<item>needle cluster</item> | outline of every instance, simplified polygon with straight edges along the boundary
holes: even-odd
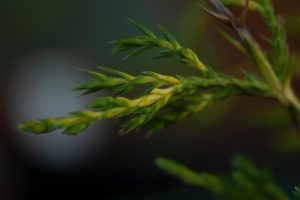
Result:
[[[77,135],[97,121],[104,119],[119,119],[122,123],[121,134],[126,134],[144,128],[151,134],[170,125],[186,119],[202,111],[217,102],[236,95],[244,95],[275,99],[280,105],[286,109],[292,120],[293,130],[300,131],[300,103],[292,88],[291,83],[293,69],[290,63],[290,58],[285,31],[281,18],[276,17],[271,0],[207,0],[212,9],[199,5],[210,15],[222,23],[229,26],[239,39],[235,39],[223,31],[220,31],[221,35],[247,56],[253,63],[259,73],[244,72],[244,78],[241,79],[221,73],[204,63],[192,49],[184,47],[164,28],[158,24],[160,36],[141,24],[131,19],[128,20],[141,32],[140,36],[116,40],[112,42],[114,44],[113,53],[130,52],[124,59],[132,57],[154,48],[160,51],[154,58],[177,57],[183,65],[195,69],[197,73],[193,76],[165,75],[154,72],[143,72],[139,75],[133,75],[109,68],[101,67],[94,71],[86,70],[80,70],[89,76],[89,80],[76,88],[85,95],[103,90],[111,92],[108,96],[98,98],[89,103],[87,110],[74,112],[65,117],[53,118],[24,122],[18,127],[23,131],[38,134],[47,133],[62,128],[65,135]],[[197,173],[180,164],[165,158],[156,159],[157,166],[168,173],[180,179],[185,183],[192,186],[201,187],[211,191],[223,199],[234,200],[246,199],[253,200],[288,200],[287,196],[275,185],[267,172],[256,167],[246,159],[238,157],[234,159],[232,176],[224,177],[208,173]],[[258,13],[263,19],[270,32],[269,36],[264,38],[270,46],[270,51],[266,52],[252,36],[246,25],[246,16],[248,9]],[[237,18],[225,5],[232,6],[242,6],[246,5],[241,18]],[[127,95],[138,87],[144,88],[144,92],[130,99]],[[300,200],[300,188],[295,186],[294,193]]]
[[[205,109],[215,102],[229,97],[233,95],[243,95],[267,97],[273,95],[269,86],[260,79],[258,75],[254,75],[245,71],[244,79],[240,79],[219,73],[210,67],[202,63],[195,52],[188,48],[182,47],[176,39],[167,31],[162,26],[158,26],[163,38],[161,38],[144,26],[130,19],[131,23],[142,32],[142,36],[130,38],[120,39],[113,42],[116,46],[113,50],[114,53],[125,51],[131,51],[126,59],[143,52],[151,48],[158,48],[160,51],[156,58],[163,58],[173,56],[179,57],[180,62],[187,66],[192,67],[198,71],[199,76],[176,76],[164,75],[154,72],[144,72],[140,75],[132,75],[113,69],[101,67],[94,71],[86,70],[80,70],[92,78],[76,88],[86,95],[103,90],[112,92],[112,96],[100,97],[93,101],[88,106],[90,109],[71,113],[68,117],[52,118],[35,121],[29,121],[20,125],[21,130],[38,134],[51,132],[57,129],[64,129],[64,134],[71,135],[76,135],[84,130],[98,120],[115,118],[120,119],[123,123],[120,133],[125,134],[143,128],[147,128],[149,135],[171,124],[179,122]],[[145,86],[145,92],[137,97],[131,99],[125,96],[138,86]]]

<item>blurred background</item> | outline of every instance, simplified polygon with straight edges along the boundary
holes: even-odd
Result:
[[[241,77],[240,68],[253,69],[250,63],[218,34],[215,29],[219,24],[211,20],[196,4],[205,0],[150,0],[111,1],[97,0],[84,1],[78,0],[45,0],[39,1],[1,0],[0,7],[1,18],[0,81],[0,199],[6,200],[79,198],[86,199],[192,199],[205,198],[206,192],[198,189],[186,187],[178,181],[155,168],[153,161],[157,156],[165,156],[183,163],[195,170],[228,173],[231,157],[237,154],[243,154],[254,160],[260,166],[268,166],[272,169],[279,184],[289,192],[295,184],[300,184],[300,144],[288,130],[289,118],[273,101],[244,97],[231,98],[180,124],[172,126],[146,140],[144,131],[122,137],[118,135],[119,125],[118,121],[105,121],[95,124],[81,135],[74,137],[66,137],[59,132],[38,136],[22,133],[16,130],[17,123],[31,119],[59,116],[84,108],[93,96],[79,98],[79,93],[71,90],[88,78],[79,72],[78,68],[94,69],[97,65],[107,66],[134,74],[147,70],[155,71],[166,74],[190,74],[194,72],[180,65],[173,59],[159,61],[151,59],[153,52],[127,61],[121,61],[123,55],[111,55],[111,46],[108,42],[115,39],[139,34],[126,20],[130,17],[154,29],[157,23],[161,24],[174,34],[183,45],[194,49],[204,62],[225,73]],[[279,14],[285,16],[291,50],[296,72],[294,83],[295,87],[299,92],[300,35],[300,26],[299,1],[295,0],[283,1],[273,1]],[[269,34],[257,14],[249,14],[248,24],[259,41],[265,46],[260,36]],[[241,10],[235,9],[235,13],[239,14]]]

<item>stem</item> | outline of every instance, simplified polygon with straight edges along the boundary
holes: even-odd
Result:
[[[243,22],[247,14],[247,8],[250,0],[246,0],[245,7],[240,19],[236,19],[232,13],[218,0],[208,0],[215,8],[216,12],[208,11],[213,17],[226,24],[230,26],[238,35],[242,41],[245,48],[257,66],[261,74],[270,87],[274,96],[279,102],[289,113],[292,119],[293,123],[293,127],[297,132],[300,137],[300,102],[291,86],[291,81],[287,81],[283,83],[275,72],[273,67],[259,45],[248,30]]]
[[[240,19],[240,23],[243,25],[247,24],[246,23],[246,19],[248,11],[250,0],[245,0],[245,5],[242,13]]]
[[[250,34],[247,29],[243,28],[244,29],[238,30],[239,35],[243,41],[244,44],[250,55],[254,61],[257,65],[259,70],[264,78],[272,89],[276,96],[280,99],[282,98],[282,86],[280,81],[267,58],[265,56],[257,42],[254,39]]]
[[[279,102],[288,112],[291,118],[292,122],[292,128],[294,132],[298,135],[300,140],[300,102],[291,85],[291,81],[287,81],[284,85],[276,74],[272,66],[266,57],[258,44],[252,37],[249,32],[245,28],[244,32],[238,32],[253,59],[256,63],[260,71],[264,78],[271,88],[276,98]]]
[[[292,121],[292,129],[299,137],[300,140],[300,102],[291,86],[290,82],[284,89],[284,95],[286,98],[286,104],[282,104],[287,110],[288,111]]]

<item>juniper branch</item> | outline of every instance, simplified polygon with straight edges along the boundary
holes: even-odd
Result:
[[[297,132],[299,132],[300,124],[300,103],[294,91],[293,90],[290,82],[292,69],[289,63],[289,53],[286,41],[285,33],[279,20],[275,15],[273,6],[270,0],[261,0],[257,1],[258,6],[257,10],[264,18],[271,32],[271,37],[269,41],[270,46],[276,50],[268,57],[250,33],[245,25],[240,23],[240,21],[218,0],[208,0],[214,8],[214,11],[204,8],[207,12],[215,18],[231,27],[238,35],[244,48],[243,51],[247,53],[257,67],[264,79],[272,89],[278,101],[289,113],[293,122],[293,129]],[[235,3],[235,5],[239,5],[239,3]],[[240,48],[242,46],[235,45]]]
[[[130,22],[142,32],[143,36],[116,40],[111,42],[117,46],[113,49],[114,53],[126,51],[132,51],[124,58],[126,59],[144,52],[149,49],[157,48],[161,51],[155,58],[162,58],[174,56],[179,57],[180,62],[199,71],[198,76],[176,76],[164,75],[153,72],[146,72],[136,76],[108,68],[99,67],[98,71],[80,70],[92,77],[90,80],[76,88],[85,95],[103,90],[112,91],[114,95],[99,98],[89,103],[89,110],[70,113],[70,116],[25,122],[18,127],[23,131],[37,134],[50,132],[59,129],[64,129],[64,133],[68,135],[76,135],[83,131],[96,121],[104,119],[120,119],[123,123],[121,133],[125,134],[143,128],[147,128],[150,134],[173,123],[177,123],[190,117],[219,101],[235,95],[245,95],[276,99],[283,106],[289,111],[297,128],[300,129],[300,103],[291,86],[292,70],[289,60],[289,52],[285,32],[280,19],[275,15],[271,0],[246,1],[246,7],[259,13],[264,19],[271,33],[268,43],[273,51],[269,53],[265,53],[253,37],[243,22],[247,12],[245,7],[241,19],[237,18],[218,0],[208,0],[215,10],[210,10],[202,6],[205,10],[215,18],[231,27],[239,35],[240,41],[234,40],[227,34],[221,31],[222,35],[240,50],[253,60],[263,79],[246,71],[244,79],[240,79],[220,73],[203,63],[192,49],[183,47],[169,32],[159,25],[157,25],[163,37],[159,37],[148,28],[130,19]],[[234,170],[231,177],[224,178],[214,174],[194,172],[182,165],[167,159],[160,158],[155,162],[159,167],[168,173],[179,178],[186,184],[207,189],[226,199],[262,199],[287,200],[286,196],[277,186],[273,184],[269,176],[266,172],[255,167],[250,161],[238,157],[233,161]],[[135,98],[128,98],[124,96],[138,86],[142,86],[146,88],[144,93]],[[245,0],[221,0],[227,5],[244,6]],[[295,187],[294,193],[300,198],[300,189]]]
[[[215,18],[224,23],[228,25],[237,33],[240,38],[245,49],[254,62],[257,66],[265,80],[269,83],[270,86],[277,95],[281,99],[282,88],[280,82],[273,69],[269,61],[265,56],[263,52],[258,44],[244,25],[240,24],[240,20],[235,17],[219,0],[209,0],[215,11],[213,11],[206,9],[205,10]]]
[[[126,73],[108,68],[102,67],[98,67],[99,71],[95,71],[85,70],[81,69],[80,71],[92,77],[92,79],[85,83],[75,88],[77,90],[84,91],[83,94],[84,95],[96,92],[104,89],[105,90],[111,91],[119,95],[123,95],[129,93],[135,86],[140,85],[150,85],[151,88],[158,87],[163,87],[165,86],[178,84],[181,82],[177,78],[160,74],[153,72],[143,72],[143,75],[135,76],[130,75]],[[104,73],[111,75],[109,76],[105,75]]]
[[[167,173],[180,179],[186,184],[192,186],[198,187],[202,187],[215,192],[219,192],[224,186],[222,180],[221,180],[216,176],[206,173],[197,173],[178,163],[168,159],[164,158],[160,158],[156,159],[155,163],[159,168],[163,170]]]
[[[20,129],[27,132],[40,133],[50,132],[57,129],[65,129],[64,133],[68,135],[75,135],[87,128],[94,122],[103,119],[118,118],[126,120],[129,116],[131,119],[123,125],[122,133],[127,133],[138,129],[147,126],[151,132],[158,129],[158,127],[165,127],[169,124],[183,120],[204,109],[212,102],[216,101],[234,94],[257,96],[271,96],[270,90],[266,84],[255,78],[248,75],[242,80],[230,77],[210,71],[205,77],[187,77],[177,76],[177,77],[159,74],[154,72],[146,72],[140,76],[135,76],[116,70],[100,67],[98,67],[99,71],[80,70],[94,78],[78,87],[77,90],[82,90],[84,95],[94,92],[99,91],[103,89],[112,91],[118,94],[123,94],[127,93],[137,85],[147,85],[150,92],[136,99],[129,99],[125,97],[102,97],[90,103],[89,106],[92,110],[71,113],[70,117],[48,119],[37,121],[31,121],[21,125]],[[169,110],[177,107],[176,113],[169,112],[161,118],[156,118],[152,120],[157,113],[165,107]],[[203,94],[198,97],[197,92],[205,92],[210,90],[208,94]],[[112,77],[100,72],[104,71]],[[184,100],[187,104],[182,104]],[[179,101],[180,106],[176,105]],[[160,119],[159,123],[156,119]]]
[[[178,41],[176,40],[174,36],[170,34],[167,30],[160,25],[158,27],[160,31],[164,38],[160,38],[154,33],[150,30],[141,24],[131,19],[129,19],[131,23],[135,25],[144,35],[136,37],[116,40],[111,43],[116,44],[116,46],[113,50],[113,53],[116,53],[130,50],[133,51],[124,58],[126,59],[144,52],[145,51],[152,48],[157,48],[161,49],[160,53],[154,58],[164,58],[174,56],[180,56],[180,61],[188,66],[195,68],[199,70],[203,73],[206,71],[206,67],[200,60],[195,52],[191,49],[182,47]]]
[[[180,89],[180,85],[162,89],[154,88],[149,94],[136,99],[131,100],[123,97],[115,97],[117,98],[109,97],[101,98],[94,101],[90,104],[90,107],[98,109],[100,111],[84,111],[72,113],[70,117],[59,118],[55,119],[47,119],[39,121],[32,121],[25,123],[20,126],[20,129],[24,131],[36,133],[43,133],[50,132],[57,129],[65,129],[64,133],[68,135],[75,135],[87,128],[90,124],[98,120],[105,119],[115,118],[119,118],[127,116],[131,114],[137,114],[137,117],[132,118],[128,123],[124,124],[124,127],[122,131],[126,133],[136,129],[147,121],[147,120],[152,118],[152,115],[156,113],[159,109],[165,105],[174,94],[176,90]]]
[[[259,0],[255,1],[250,1],[249,6],[248,5],[249,10],[255,11],[263,17],[264,21],[268,28],[271,33],[271,36],[265,38],[271,49],[272,53],[268,57],[277,76],[278,76],[282,83],[289,82],[293,69],[290,62],[289,49],[287,44],[287,40],[282,18],[276,16],[273,5],[271,0]],[[240,7],[244,6],[244,0],[221,0],[225,5],[234,6],[240,6]]]
[[[260,0],[257,2],[261,5],[259,11],[260,15],[263,17],[266,24],[271,33],[271,37],[266,39],[272,50],[272,54],[269,55],[269,59],[274,69],[276,74],[279,78],[283,84],[289,84],[291,77],[292,71],[293,69],[290,62],[289,50],[288,48],[285,30],[283,26],[283,19],[276,16],[274,10],[273,5],[271,0]]]
[[[239,35],[241,42],[233,40],[229,36],[225,35],[231,42],[249,56],[257,66],[261,73],[263,79],[246,72],[243,80],[222,74],[205,65],[191,49],[185,48],[166,30],[162,26],[158,26],[163,38],[159,37],[148,28],[130,19],[131,23],[142,32],[142,36],[117,40],[112,43],[117,46],[113,49],[114,53],[126,51],[132,51],[126,58],[139,54],[151,48],[159,48],[162,52],[156,57],[161,58],[172,56],[178,56],[183,63],[200,71],[200,76],[174,76],[164,75],[153,72],[145,72],[141,75],[135,76],[116,70],[100,67],[98,71],[80,70],[93,78],[75,89],[82,91],[84,95],[102,90],[111,91],[118,96],[100,98],[90,104],[90,110],[73,113],[68,117],[32,121],[21,124],[20,129],[24,131],[37,133],[48,132],[58,129],[65,129],[65,134],[74,135],[80,132],[96,121],[101,119],[116,118],[127,121],[123,126],[122,132],[127,133],[145,127],[152,131],[183,120],[201,111],[216,102],[233,95],[245,95],[275,98],[290,111],[296,125],[300,123],[300,104],[290,85],[284,85],[277,69],[286,67],[285,61],[281,63],[283,55],[288,54],[285,36],[282,32],[282,27],[275,16],[269,0],[262,0],[255,2],[249,2],[249,8],[262,14],[267,21],[271,21],[268,27],[273,30],[271,39],[273,46],[279,49],[275,54],[279,60],[271,62],[247,29],[219,0],[209,0],[215,11],[204,9],[217,19],[227,24]],[[146,87],[146,92],[138,97],[130,100],[124,96],[139,85]],[[238,0],[232,1],[223,1],[233,5],[241,5],[242,1]],[[190,106],[185,106],[184,102]]]
[[[165,128],[170,125],[178,123],[204,110],[210,106],[216,101],[226,98],[230,95],[229,91],[225,90],[223,94],[218,93],[220,94],[205,93],[196,98],[187,97],[176,102],[167,108],[165,112],[161,115],[154,116],[153,118],[146,127],[148,128],[148,134],[146,135],[150,136],[159,130]]]
[[[201,173],[195,172],[184,166],[178,163],[168,159],[164,158],[160,158],[156,159],[155,164],[162,170],[171,175],[176,177],[186,184],[191,186],[203,188],[208,190],[216,195],[222,199],[227,200],[238,200],[242,199],[247,200],[252,200],[256,199],[265,200],[286,200],[288,199],[286,195],[278,186],[274,184],[272,178],[269,173],[265,170],[257,168],[251,161],[242,157],[235,157],[232,162],[233,170],[230,176],[225,176],[208,173]],[[296,188],[294,193],[298,194],[299,190],[300,189]]]

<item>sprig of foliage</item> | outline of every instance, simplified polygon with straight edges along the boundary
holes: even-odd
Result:
[[[178,56],[181,62],[200,71],[200,76],[167,76],[152,72],[145,72],[141,75],[135,76],[119,71],[107,68],[99,67],[100,71],[80,70],[93,78],[75,89],[82,91],[84,95],[103,90],[111,91],[118,96],[102,97],[93,102],[89,106],[92,110],[71,113],[70,117],[57,118],[26,122],[20,125],[20,129],[27,132],[39,133],[50,132],[57,129],[65,129],[65,135],[75,135],[84,130],[97,120],[115,118],[125,121],[121,133],[126,133],[146,127],[151,133],[165,127],[170,124],[179,122],[199,112],[215,102],[233,95],[245,95],[275,98],[291,111],[294,121],[298,122],[300,105],[292,90],[290,85],[282,85],[280,79],[276,74],[276,70],[246,28],[241,26],[232,13],[217,0],[208,0],[214,6],[215,11],[205,10],[217,19],[230,25],[241,38],[241,43],[224,34],[228,39],[251,58],[257,65],[264,80],[255,75],[245,71],[245,79],[241,80],[227,75],[222,74],[203,64],[194,51],[188,48],[184,48],[166,29],[158,25],[160,31],[164,38],[159,37],[149,29],[137,22],[129,19],[132,24],[144,34],[141,36],[113,41],[116,46],[113,50],[114,53],[132,50],[126,58],[134,56],[152,48],[159,48],[160,52],[156,58],[163,58],[173,56]],[[254,3],[250,2],[251,9],[258,10],[266,19],[271,18],[274,22],[269,24],[269,28],[274,30],[270,41],[281,50],[277,53],[284,56],[287,52],[287,48],[282,45],[284,38],[279,23],[275,23],[276,19],[272,7],[268,9],[262,6],[272,6],[265,0]],[[124,96],[139,85],[146,86],[146,93],[134,99],[129,99]],[[233,5],[240,5],[242,1],[224,1]],[[282,62],[276,61],[279,67],[283,68]],[[280,38],[280,42],[276,42]]]
[[[292,119],[294,128],[299,133],[300,123],[300,103],[291,86],[292,68],[290,62],[288,46],[286,42],[286,35],[283,27],[281,21],[274,13],[274,9],[271,0],[260,0],[254,1],[258,5],[256,11],[263,17],[266,24],[270,31],[271,35],[267,40],[270,45],[273,52],[269,53],[265,53],[260,46],[252,36],[250,32],[244,24],[241,24],[241,20],[237,18],[218,0],[207,0],[215,9],[211,10],[204,8],[208,13],[218,20],[230,26],[235,33],[240,37],[240,42],[226,36],[232,43],[250,57],[264,79],[272,89],[275,96],[279,103],[287,109]],[[239,0],[233,0],[229,2],[231,5],[240,6],[241,4]]]
[[[293,70],[292,66],[290,62],[289,50],[288,48],[285,30],[283,26],[283,19],[276,16],[274,10],[273,5],[271,0],[259,0],[260,7],[259,12],[263,18],[271,33],[270,39],[266,39],[271,48],[273,52],[269,55],[269,59],[274,69],[276,74],[279,78],[284,84],[290,81]]]
[[[225,32],[220,31],[225,38],[253,61],[260,74],[255,74],[248,72],[244,72],[244,79],[240,79],[220,73],[203,63],[194,51],[184,47],[162,26],[158,25],[162,38],[143,25],[131,19],[128,20],[142,32],[142,36],[116,40],[111,43],[117,46],[113,49],[113,53],[131,51],[124,59],[130,58],[155,47],[161,51],[155,58],[162,58],[177,56],[180,62],[187,66],[197,69],[199,73],[195,76],[176,76],[164,75],[154,72],[145,72],[140,75],[132,75],[108,68],[99,67],[98,71],[80,70],[92,77],[90,80],[76,88],[85,95],[103,90],[111,91],[112,95],[98,98],[89,104],[89,110],[74,112],[66,117],[45,119],[37,121],[31,121],[23,123],[18,127],[23,131],[39,134],[53,131],[57,129],[64,129],[64,133],[68,135],[76,135],[87,128],[96,121],[104,119],[120,119],[123,123],[121,133],[126,134],[146,127],[151,134],[171,124],[180,122],[212,105],[217,102],[235,95],[242,95],[257,96],[263,98],[272,98],[278,101],[289,113],[293,121],[294,126],[299,132],[300,126],[300,103],[291,86],[292,70],[286,36],[281,20],[275,14],[271,0],[244,1],[240,0],[206,0],[213,6],[211,10],[201,6],[206,11],[216,19],[229,26],[238,35],[240,40],[236,40]],[[186,167],[173,161],[160,157],[156,162],[157,166],[172,175],[177,177],[189,185],[206,188],[224,199],[233,200],[247,199],[268,200],[287,200],[286,196],[272,181],[271,177],[266,171],[256,168],[253,163],[246,159],[239,157],[233,160],[233,171],[231,176],[226,178],[214,174],[194,172]],[[248,5],[250,10],[258,12],[263,18],[271,34],[266,39],[271,48],[271,52],[265,52],[247,29],[244,19],[245,15],[245,8],[241,18],[237,18],[224,4],[234,6]],[[145,92],[134,98],[129,98],[125,96],[139,86],[145,87]],[[300,199],[300,189],[296,186],[294,192]]]
[[[112,43],[118,45],[113,49],[113,53],[116,53],[131,50],[133,51],[124,58],[127,59],[132,57],[152,48],[157,48],[161,49],[160,53],[154,58],[164,58],[174,56],[180,56],[180,62],[186,64],[186,65],[197,69],[201,72],[206,72],[206,67],[200,60],[195,52],[191,49],[182,47],[172,34],[170,34],[165,28],[160,25],[157,25],[160,31],[164,38],[160,38],[154,33],[150,30],[141,24],[131,19],[128,20],[137,27],[144,35],[136,37],[130,38],[121,39],[113,41]]]
[[[269,61],[259,45],[245,26],[241,23],[240,19],[238,19],[218,0],[209,0],[210,4],[213,6],[214,10],[212,11],[205,8],[205,10],[215,18],[231,27],[238,35],[240,37],[242,45],[245,51],[255,64],[257,68],[260,72],[263,77],[267,82],[279,99],[283,99],[282,92],[282,87],[280,82],[274,71],[273,67]]]
[[[275,95],[271,88],[262,80],[256,75],[246,72],[243,80],[219,73],[202,63],[196,54],[191,49],[183,48],[175,38],[166,30],[162,26],[158,26],[164,38],[160,38],[150,30],[144,26],[130,19],[129,21],[145,35],[136,37],[117,40],[113,42],[116,46],[113,50],[114,53],[130,50],[134,51],[125,58],[131,57],[148,49],[158,47],[161,51],[157,57],[162,58],[177,55],[182,63],[200,70],[200,76],[174,76],[164,75],[153,72],[145,72],[137,76],[131,75],[120,71],[102,67],[98,67],[99,71],[81,70],[81,72],[85,73],[92,77],[89,81],[75,88],[81,91],[85,95],[102,90],[112,91],[116,96],[101,97],[89,104],[89,110],[75,112],[66,117],[45,119],[37,121],[31,121],[21,124],[19,128],[23,131],[37,133],[46,133],[58,129],[64,129],[64,133],[68,135],[76,135],[84,130],[98,120],[115,118],[120,119],[123,123],[121,133],[125,134],[146,127],[150,134],[171,124],[179,122],[203,110],[215,102],[229,97],[233,95],[245,95],[265,97],[274,97]],[[146,87],[145,93],[136,98],[130,99],[124,96],[138,86]]]
[[[257,12],[263,17],[264,21],[268,28],[271,34],[270,37],[265,37],[265,39],[269,45],[272,51],[273,52],[269,54],[268,59],[272,66],[276,74],[282,83],[286,84],[285,83],[290,81],[291,74],[293,70],[290,61],[289,51],[286,36],[285,29],[283,25],[283,19],[276,16],[273,5],[271,0],[259,0],[255,1],[251,1],[249,5],[249,9]],[[232,6],[238,6],[242,7],[245,3],[244,0],[221,0],[225,5]]]
[[[196,187],[200,187],[216,192],[221,191],[224,186],[222,181],[216,176],[211,174],[205,173],[198,173],[191,170],[185,166],[166,158],[160,157],[161,158],[157,158],[155,162],[156,166],[168,174],[176,177],[183,181],[185,184]]]
[[[262,96],[266,96],[270,95],[268,86],[255,77],[246,73],[244,81],[237,79],[218,74],[211,70],[205,77],[188,77],[176,76],[178,77],[164,75],[153,72],[145,72],[139,76],[133,76],[123,72],[102,67],[98,67],[99,71],[80,70],[93,78],[75,89],[82,91],[84,95],[96,92],[104,89],[115,93],[119,95],[129,93],[136,85],[145,85],[147,93],[139,98],[131,99],[119,96],[115,97],[111,96],[98,98],[89,104],[90,108],[97,111],[90,110],[71,113],[70,117],[48,119],[37,121],[30,121],[21,125],[20,129],[27,132],[40,133],[46,133],[58,129],[65,129],[64,133],[68,135],[76,135],[84,130],[97,120],[115,118],[119,118],[123,121],[128,121],[123,124],[122,134],[137,130],[143,127],[147,127],[151,133],[170,124],[178,122],[191,116],[196,113],[201,111],[213,102],[223,99],[233,94],[238,94]],[[163,109],[167,111],[164,115],[154,116]],[[199,96],[195,94],[199,92],[205,92]],[[100,71],[112,75],[110,76],[106,75]]]
[[[172,86],[173,85],[180,84],[180,80],[175,77],[169,76],[164,75],[153,72],[143,72],[143,75],[135,76],[116,70],[109,68],[102,67],[98,67],[99,71],[81,70],[80,71],[92,77],[92,79],[85,83],[77,87],[76,90],[83,91],[83,95],[85,95],[96,92],[102,90],[107,90],[112,92],[118,95],[124,95],[130,92],[135,87],[139,85],[147,85],[151,88],[160,87]],[[106,73],[112,76],[104,75]]]
[[[265,170],[257,168],[251,161],[242,157],[235,157],[232,162],[233,170],[230,176],[226,176],[214,174],[206,173],[201,173],[195,172],[184,166],[178,163],[168,159],[164,158],[158,158],[155,163],[159,168],[169,174],[178,178],[186,184],[191,186],[203,188],[208,190],[213,193],[221,199],[228,200],[286,200],[288,199],[286,195],[274,182],[271,177],[269,172]],[[294,193],[299,194],[299,188],[296,188]]]

